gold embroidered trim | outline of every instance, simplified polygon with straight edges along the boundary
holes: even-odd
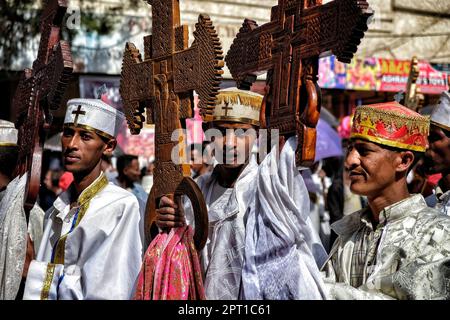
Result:
[[[254,95],[238,92],[225,92],[217,94],[216,104],[227,104],[225,103],[231,104],[251,107],[251,108],[256,110],[260,110],[263,98],[264,97],[258,96],[252,96]]]
[[[351,133],[351,138],[359,138],[370,141],[376,143],[393,147],[404,149],[421,152],[425,152],[426,148],[422,146],[416,145],[412,145],[399,142],[397,142],[382,138],[373,136],[355,133]]]
[[[4,142],[6,143],[0,143],[0,147],[16,147],[19,145],[12,143],[8,143]]]
[[[48,300],[49,293],[53,279],[54,274],[55,266],[53,263],[49,263],[47,266],[45,279],[43,283],[43,287],[41,293],[40,299],[43,300]]]
[[[222,121],[237,122],[251,124],[257,126],[261,125],[260,124],[259,121],[247,118],[241,118],[226,116],[217,116],[219,117],[214,117],[213,121],[215,122],[218,121]]]
[[[430,121],[429,116],[423,116],[419,115],[417,116],[400,114],[394,111],[377,109],[370,106],[361,106],[356,109],[355,119],[360,119],[361,122],[365,118],[369,118],[372,123],[376,123],[381,121],[387,125],[394,123],[398,129],[406,125],[409,131],[418,130],[420,134],[427,135],[428,137],[429,131],[429,127]]]
[[[104,188],[108,185],[108,181],[106,177],[102,171],[99,179],[83,191],[79,197],[77,202],[79,207],[80,207],[77,218],[74,228],[78,226],[85,214],[89,207],[90,201],[97,194]],[[66,234],[59,239],[55,249],[54,259],[54,263],[59,264],[64,264],[65,249],[65,245],[68,234]]]
[[[74,123],[65,123],[63,127],[75,127],[79,127],[85,129],[85,130],[93,132],[100,136],[101,136],[109,140],[111,139],[115,139],[114,137],[104,132],[90,126],[77,123],[77,125],[75,126]]]

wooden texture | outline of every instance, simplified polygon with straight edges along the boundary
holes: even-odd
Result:
[[[255,21],[246,19],[229,50],[225,59],[228,67],[239,88],[248,90],[259,74],[268,72],[266,92],[261,113],[261,124],[270,129],[279,129],[281,135],[288,136],[296,133],[299,141],[296,156],[297,165],[309,166],[314,162],[316,132],[315,128],[319,119],[321,103],[320,89],[317,85],[318,57],[333,53],[340,62],[350,62],[367,28],[367,20],[372,14],[366,1],[352,0],[336,0],[321,6],[321,1],[293,0],[279,0],[277,5],[272,8],[270,22],[259,27]]]
[[[419,62],[417,57],[413,57],[411,61],[410,71],[407,83],[405,95],[403,103],[404,105],[412,110],[417,112],[423,107],[424,101],[424,94],[420,93],[420,89],[417,85],[417,81],[419,74]]]
[[[200,190],[190,177],[190,168],[185,158],[185,137],[181,135],[179,141],[171,141],[172,133],[182,128],[181,121],[192,116],[193,106],[193,89],[199,96],[199,106],[201,114],[206,121],[211,120],[216,97],[221,79],[223,60],[220,42],[209,16],[200,15],[194,33],[194,43],[188,48],[188,27],[180,24],[179,0],[146,0],[152,7],[152,35],[144,37],[144,59],[132,43],[127,43],[123,58],[120,89],[128,125],[132,134],[139,134],[144,122],[155,125],[155,158],[154,183],[148,200],[146,216],[146,236],[149,243],[150,229],[156,215],[157,202],[164,195],[172,197],[187,195],[196,209],[196,226],[194,241],[197,248],[201,249],[206,242],[208,227],[206,205]],[[177,146],[181,151],[179,155],[183,164],[177,164],[172,161],[172,151]]]
[[[40,23],[41,36],[37,58],[33,64],[32,69],[26,69],[22,75],[13,100],[13,108],[18,114],[16,125],[19,131],[19,160],[17,173],[22,175],[28,171],[25,202],[25,208],[27,215],[35,203],[38,195],[41,177],[42,151],[46,133],[52,121],[52,111],[57,110],[60,106],[61,101],[73,70],[73,64],[69,44],[60,39],[60,31],[67,8],[67,0],[49,0],[45,3]]]

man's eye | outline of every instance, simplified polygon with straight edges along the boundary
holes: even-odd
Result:
[[[90,140],[92,137],[91,136],[86,134],[82,134],[81,137],[83,140]]]

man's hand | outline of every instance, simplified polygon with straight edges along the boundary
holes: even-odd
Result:
[[[24,278],[26,278],[28,272],[29,266],[31,262],[34,258],[35,257],[34,246],[29,234],[27,236],[27,245],[25,261],[23,269],[22,276]]]
[[[164,196],[160,199],[159,208],[155,210],[157,214],[156,221],[156,225],[161,229],[170,229],[176,227],[181,227],[186,224],[183,207],[180,203],[176,203],[169,198]]]

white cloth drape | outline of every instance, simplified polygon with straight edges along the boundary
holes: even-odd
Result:
[[[24,194],[26,182],[26,175],[13,179],[8,185],[0,205],[0,300],[11,300],[15,299],[21,282],[27,244],[27,226],[24,208]]]
[[[259,166],[256,183],[257,187],[254,210],[249,213],[246,223],[246,241],[242,279],[242,298],[247,299],[325,299],[326,295],[325,288],[319,270],[327,257],[318,235],[313,226],[309,217],[310,207],[308,193],[302,177],[295,163],[296,137],[291,137],[286,143],[278,160],[275,145],[270,153]]]

